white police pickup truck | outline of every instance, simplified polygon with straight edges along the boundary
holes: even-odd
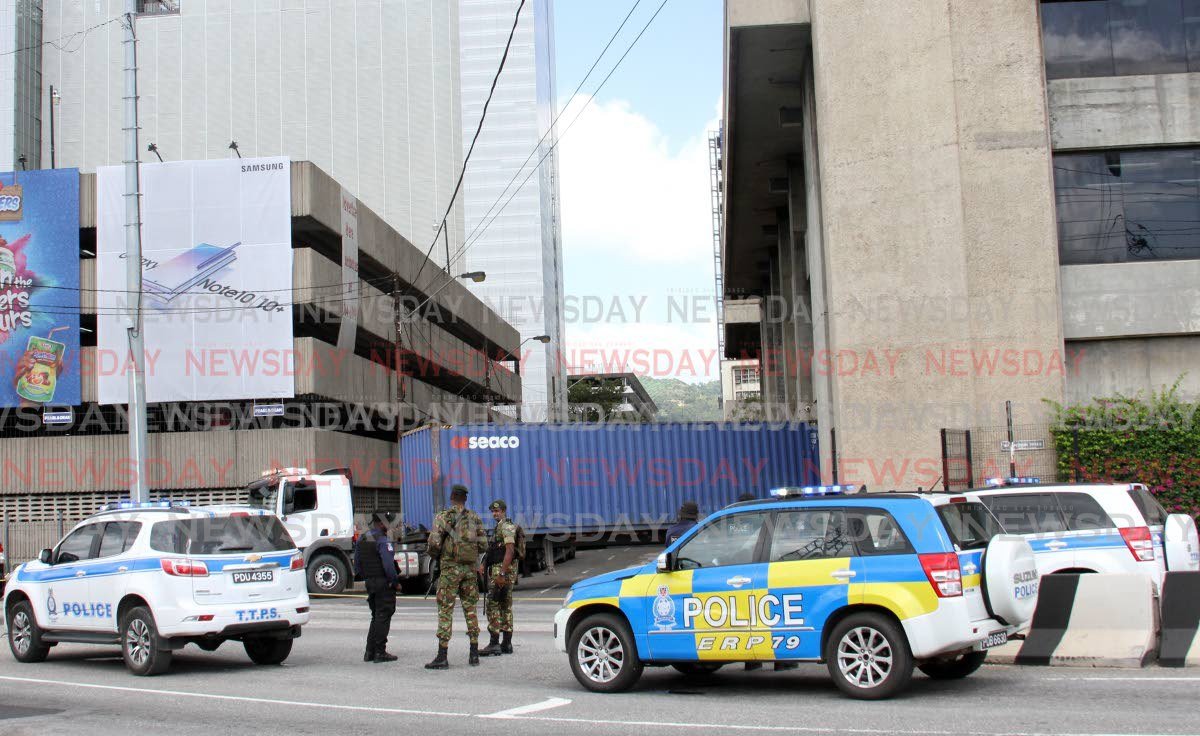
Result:
[[[12,656],[22,663],[42,662],[57,643],[120,645],[127,668],[136,675],[157,675],[169,668],[173,652],[191,643],[211,652],[228,640],[240,641],[254,663],[266,665],[283,663],[309,617],[309,600],[305,582],[304,559],[276,516],[235,507],[190,507],[165,501],[146,504],[119,503],[81,522],[53,549],[42,550],[39,559],[15,567],[5,592],[3,606]]]

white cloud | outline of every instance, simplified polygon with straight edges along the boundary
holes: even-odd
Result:
[[[709,164],[706,133],[703,129],[674,153],[660,129],[651,121],[632,110],[626,101],[594,101],[584,112],[560,144],[563,239],[572,258],[590,253],[617,256],[650,263],[699,263],[712,257],[712,242]],[[581,97],[574,101],[562,119],[570,122],[587,99]]]
[[[715,320],[710,312],[684,323],[667,321],[669,295],[711,296],[713,291],[711,208],[707,130],[716,126],[715,118],[673,150],[667,137],[654,122],[633,111],[627,101],[592,102],[560,143],[561,201],[564,253],[570,264],[567,272],[586,273],[597,281],[567,284],[568,290],[605,293],[631,288],[630,297],[647,293],[630,282],[644,283],[645,274],[652,275],[646,318],[632,323],[620,321],[578,322],[567,324],[567,360],[579,367],[586,362],[598,370],[627,370],[656,377],[672,377],[687,381],[711,380],[719,376]],[[617,283],[603,277],[615,262],[628,278]],[[571,122],[587,98],[575,100],[562,119]]]

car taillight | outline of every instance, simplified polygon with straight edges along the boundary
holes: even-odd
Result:
[[[163,558],[160,561],[162,571],[169,575],[187,577],[204,577],[209,575],[206,564],[202,561],[185,559],[169,559]]]
[[[919,555],[920,562],[930,583],[938,597],[953,597],[962,595],[961,571],[957,554],[952,553],[935,553]]]
[[[301,570],[305,569],[305,565],[304,560],[302,555],[298,555],[293,557],[290,564],[290,570],[294,571]]]
[[[360,535],[360,529],[356,523],[354,526],[352,537],[352,543],[356,545]]]
[[[1155,554],[1151,532],[1148,527],[1127,527],[1119,530],[1131,553],[1139,561],[1155,561]]]

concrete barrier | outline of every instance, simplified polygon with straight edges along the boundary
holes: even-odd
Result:
[[[1108,667],[1142,667],[1155,656],[1157,613],[1152,582],[1143,575],[1059,574],[1042,577],[1038,601],[1028,634],[1014,660],[1015,664]]]
[[[1168,572],[1165,577],[1162,589],[1162,609],[1161,626],[1162,632],[1159,662],[1161,666],[1168,667],[1200,666],[1200,636],[1196,633],[1200,627],[1200,572]]]

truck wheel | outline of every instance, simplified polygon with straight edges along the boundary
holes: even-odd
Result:
[[[308,589],[309,593],[326,594],[340,594],[347,588],[348,571],[344,562],[333,555],[319,555],[310,562],[307,569],[308,581]]]
[[[413,595],[424,595],[429,590],[432,579],[430,573],[409,578],[401,579],[401,589],[404,594]]]
[[[917,667],[925,674],[932,679],[944,680],[964,678],[975,672],[984,662],[987,656],[987,651],[978,651],[965,654],[958,657],[946,660],[932,660]]]
[[[635,684],[643,670],[643,665],[637,653],[633,637],[624,621],[613,614],[602,613],[588,616],[574,630],[570,638],[568,649],[571,668],[579,683],[593,692],[610,693],[627,690]]]
[[[907,686],[915,666],[905,634],[896,623],[878,613],[851,614],[835,626],[826,643],[825,656],[829,673],[843,693],[858,699],[876,700],[890,697]]]
[[[278,639],[259,637],[245,639],[243,643],[247,654],[256,665],[278,665],[285,661],[290,654],[294,640],[290,638],[284,639]]]
[[[48,655],[50,646],[41,642],[41,631],[36,622],[30,603],[26,601],[20,601],[9,611],[9,642],[14,658],[23,663],[35,663],[44,661]]]
[[[147,608],[139,606],[129,610],[122,619],[120,627],[120,637],[124,661],[130,672],[139,676],[150,676],[163,673],[170,667],[173,652],[159,647],[159,637],[153,616]]]

